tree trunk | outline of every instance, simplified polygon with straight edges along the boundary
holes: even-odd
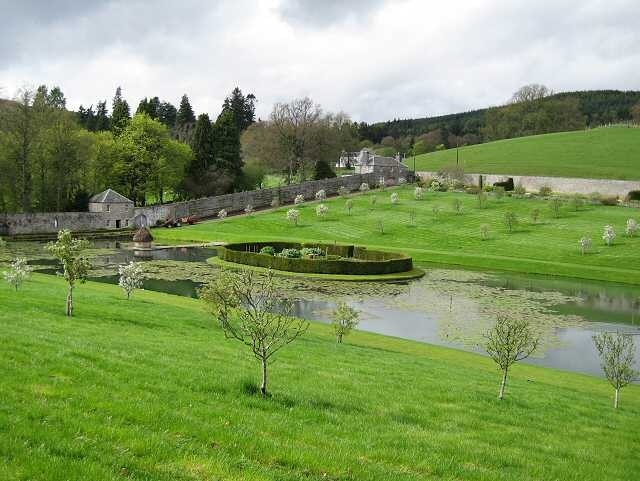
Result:
[[[616,388],[615,390],[614,405],[614,409],[616,409],[618,408],[619,400],[619,388]]]
[[[342,343],[342,339],[343,335],[342,334],[338,334],[337,337],[337,341],[340,345]]]
[[[261,387],[260,389],[263,396],[267,396],[267,360],[265,354],[267,354],[263,352],[262,361],[262,380]]]
[[[67,295],[66,308],[66,315],[70,317],[72,317],[73,313],[73,287],[69,286]]]
[[[509,371],[505,369],[503,372],[503,375],[501,384],[498,398],[501,400],[504,398],[504,394],[507,378],[508,372]]]

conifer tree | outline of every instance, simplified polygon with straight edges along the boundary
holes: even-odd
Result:
[[[188,97],[185,93],[181,99],[180,106],[177,112],[176,121],[176,127],[181,128],[186,125],[195,123],[196,120],[195,115],[189,101]]]
[[[119,135],[126,127],[130,120],[130,109],[126,100],[122,98],[121,87],[118,87],[114,96],[112,106],[112,112],[110,125],[111,129],[115,135]]]
[[[214,128],[214,135],[215,165],[217,169],[226,171],[234,180],[234,186],[239,182],[242,174],[242,162],[240,154],[240,134],[238,130],[234,112],[230,109],[223,109],[216,122]]]
[[[241,133],[255,121],[255,97],[252,93],[245,97],[240,89],[237,86],[232,92],[230,96],[226,98],[223,104],[223,110],[231,109],[236,117],[236,123],[238,131]]]
[[[106,105],[106,101],[101,101],[103,102],[98,102],[95,117],[95,122],[94,127],[95,131],[105,131],[109,129],[110,124]]]
[[[177,109],[171,103],[167,102],[161,102],[158,107],[157,111],[158,115],[157,119],[165,125],[170,129],[173,129],[176,123],[177,113]]]
[[[194,155],[192,164],[189,168],[189,174],[195,176],[206,172],[213,163],[215,158],[214,151],[213,127],[208,114],[204,113],[198,116],[191,145]]]

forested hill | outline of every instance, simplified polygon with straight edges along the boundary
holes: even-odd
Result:
[[[431,132],[439,131],[437,137],[445,147],[452,147],[451,142],[457,140],[462,144],[472,144],[486,141],[552,132],[574,130],[588,126],[594,127],[605,124],[630,121],[633,117],[633,107],[640,105],[640,91],[595,90],[587,91],[564,92],[550,95],[528,102],[515,102],[502,106],[426,118],[395,120],[371,124],[359,123],[359,136],[375,144],[384,144],[383,139],[391,137],[395,139],[410,137],[416,138]]]

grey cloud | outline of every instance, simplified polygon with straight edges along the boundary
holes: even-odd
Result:
[[[366,20],[379,8],[385,3],[383,0],[285,0],[279,5],[278,10],[281,16],[288,22],[295,25],[300,24],[306,26],[317,27],[322,28],[347,21],[360,20]]]

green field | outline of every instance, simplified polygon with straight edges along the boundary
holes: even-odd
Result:
[[[395,249],[412,255],[415,261],[459,265],[480,269],[492,269],[640,284],[640,235],[630,239],[624,234],[627,218],[634,218],[640,222],[640,211],[635,208],[587,205],[577,212],[564,204],[559,218],[553,218],[549,200],[540,199],[490,198],[487,209],[479,209],[476,196],[462,193],[427,193],[421,201],[413,200],[413,186],[407,186],[392,191],[399,192],[401,201],[398,205],[391,205],[390,198],[391,190],[352,196],[354,203],[352,215],[347,215],[342,197],[326,201],[330,211],[327,219],[318,219],[315,213],[316,201],[301,206],[301,224],[296,227],[285,220],[286,207],[245,216],[232,217],[177,229],[154,229],[154,235],[161,241],[254,241],[275,240],[352,243],[383,249]],[[617,237],[612,247],[605,246],[602,240],[603,227],[608,224],[615,226]],[[504,214],[508,210],[515,212],[519,219],[519,225],[513,233],[508,233],[504,223]],[[593,253],[581,255],[579,241],[584,235],[593,239]],[[490,239],[483,241],[480,236],[481,224],[490,225]],[[457,215],[452,204],[457,198],[462,204],[462,214]],[[540,209],[540,218],[536,224],[531,220],[531,211]],[[433,206],[439,206],[441,213],[436,217],[433,212]],[[415,212],[415,225],[410,224],[411,211]],[[382,219],[384,234],[380,233],[378,223]],[[378,200],[374,207],[371,201],[373,195]]]
[[[612,127],[581,131],[557,133],[510,139],[459,148],[460,163],[466,172],[475,173],[614,179],[640,179],[640,128]],[[437,171],[444,167],[456,164],[456,149],[442,151],[416,156],[416,171]],[[413,169],[413,159],[409,158],[406,164]]]
[[[343,346],[336,346],[328,326],[313,323],[308,334],[282,352],[271,373],[272,398],[264,399],[254,393],[259,367],[240,344],[227,340],[199,301],[152,292],[136,292],[130,302],[116,286],[96,283],[83,284],[76,291],[76,317],[64,317],[65,284],[60,278],[37,274],[17,293],[0,283],[0,478],[4,480],[296,480],[498,480],[628,481],[635,478],[640,468],[639,448],[640,386],[623,389],[621,407],[617,412],[612,409],[612,389],[602,379],[526,365],[515,366],[505,401],[496,400],[499,375],[490,359],[474,354],[361,332],[354,333]]]

